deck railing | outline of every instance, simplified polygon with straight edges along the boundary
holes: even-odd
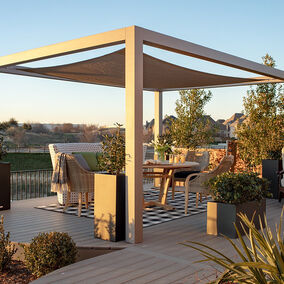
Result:
[[[12,171],[11,172],[11,200],[20,200],[34,198],[51,196],[57,194],[52,192],[51,191],[51,186],[52,170],[46,169],[41,169],[39,170]],[[148,184],[153,183],[153,179],[143,179],[143,184]]]
[[[20,200],[33,198],[50,196],[56,194],[51,192],[51,184],[52,170],[44,169],[38,170],[14,171],[11,172],[11,200]]]

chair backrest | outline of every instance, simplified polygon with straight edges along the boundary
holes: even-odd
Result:
[[[101,143],[59,143],[55,144],[49,144],[49,149],[52,162],[53,170],[55,166],[55,157],[56,153],[60,152],[68,154],[72,154],[74,152],[100,152],[102,151],[102,147]],[[147,149],[147,145],[143,143],[143,163],[145,160]]]
[[[55,164],[55,157],[56,153],[60,152],[68,154],[72,154],[74,152],[100,152],[102,151],[102,147],[101,143],[59,143],[55,144],[49,144],[49,149],[53,167],[54,170]]]
[[[147,144],[143,144],[143,164],[145,162],[146,158],[147,148]]]
[[[200,166],[199,167],[200,171],[202,171],[206,169],[209,165],[210,155],[208,151],[188,151],[187,155],[186,156],[186,161],[197,162],[198,162]]]
[[[229,171],[232,166],[234,162],[234,156],[232,155],[228,155],[224,156],[219,165],[209,173],[213,175],[214,176],[216,176]]]
[[[188,184],[190,184],[190,191],[195,192],[199,192],[203,191],[208,193],[208,189],[205,185],[205,181],[206,182],[211,178],[216,177],[216,176],[225,172],[229,171],[234,161],[234,156],[232,155],[228,155],[223,158],[218,166],[213,170],[207,173],[202,173],[197,177],[194,179],[190,181],[188,181]]]

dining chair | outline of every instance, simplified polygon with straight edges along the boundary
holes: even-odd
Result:
[[[198,173],[207,169],[209,165],[210,156],[208,151],[188,151],[185,160],[187,161],[200,163],[198,167],[190,171],[182,170],[176,170],[173,177],[172,182],[172,199],[174,199],[175,193],[175,192],[180,190],[178,187],[176,191],[176,187],[177,182],[182,182],[184,183],[188,175]],[[198,198],[199,197],[197,193],[197,200]],[[195,176],[191,177],[194,178]]]
[[[211,171],[207,172],[194,173],[187,176],[184,187],[179,187],[179,191],[183,191],[185,194],[185,213],[186,215],[188,211],[189,193],[189,192],[203,194],[209,194],[209,190],[208,187],[206,187],[205,183],[210,179],[230,170],[233,164],[234,160],[234,156],[230,155],[228,155],[223,158],[220,163],[216,168]],[[198,199],[197,201],[197,206],[198,204]]]

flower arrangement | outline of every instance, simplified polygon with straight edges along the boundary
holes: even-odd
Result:
[[[167,133],[159,136],[156,142],[154,141],[151,142],[151,146],[153,146],[156,153],[157,152],[159,156],[160,161],[161,160],[164,160],[165,154],[172,154],[172,150],[173,142],[171,135]]]

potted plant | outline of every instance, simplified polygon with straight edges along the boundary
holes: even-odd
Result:
[[[241,213],[246,215],[251,219],[254,215],[254,220],[255,226],[260,229],[259,216],[263,222],[266,209],[266,202],[265,198],[271,195],[268,190],[268,180],[258,177],[256,173],[250,172],[237,173],[227,172],[210,179],[206,184],[208,187],[213,200],[207,203],[207,233],[215,235],[221,234],[233,238],[237,237],[235,226],[239,231],[244,233],[241,226],[239,214]]]
[[[4,162],[3,163],[3,158],[6,156],[7,152],[7,148],[4,142],[4,138],[0,135],[0,210],[6,210],[10,209],[10,163]]]
[[[98,160],[99,160],[99,166],[102,173],[95,174],[95,187],[94,198],[95,202],[94,209],[94,234],[96,238],[100,238],[105,240],[116,241],[125,240],[125,175],[123,172],[125,165],[125,139],[121,132],[121,125],[117,124],[116,134],[112,136],[110,135],[105,135],[102,144],[102,153]]]

